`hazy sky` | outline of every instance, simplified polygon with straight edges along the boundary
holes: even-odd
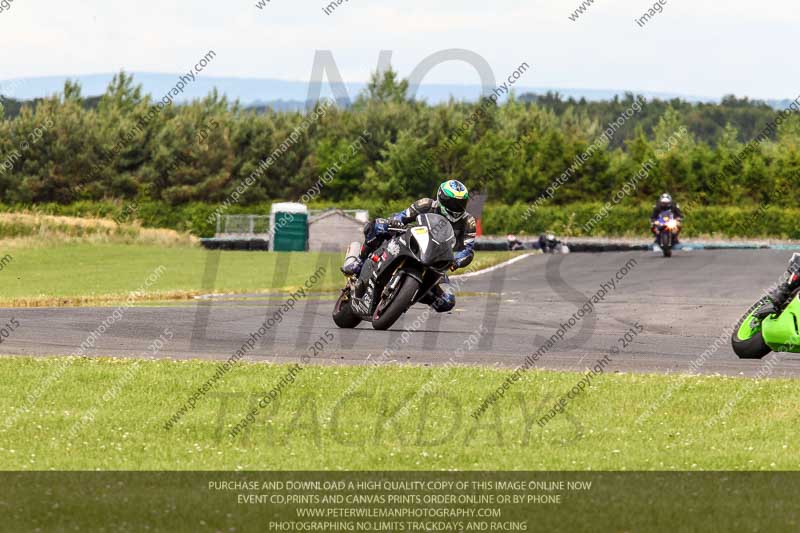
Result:
[[[486,58],[499,79],[524,61],[534,66],[519,83],[524,86],[646,90],[716,97],[729,93],[765,98],[796,97],[800,92],[800,67],[797,57],[799,15],[795,3],[784,0],[748,1],[668,0],[661,13],[642,28],[634,21],[654,3],[640,0],[596,0],[575,23],[568,18],[581,0],[484,1],[466,0],[347,0],[328,16],[321,10],[331,0],[271,0],[263,10],[255,7],[256,0],[141,0],[133,1],[105,0],[14,0],[0,15],[0,79],[51,75],[104,73],[120,70],[174,73],[186,71],[211,48],[218,56],[203,75],[271,78],[308,81],[315,49],[331,50],[346,81],[364,81],[375,67],[380,49],[393,50],[393,66],[405,76],[430,53],[449,48],[467,48]],[[464,64],[450,63],[437,67],[425,81],[447,83],[477,83],[477,74]]]

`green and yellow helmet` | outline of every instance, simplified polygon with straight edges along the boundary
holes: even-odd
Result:
[[[456,180],[450,180],[442,183],[439,188],[437,194],[437,201],[439,205],[440,212],[451,221],[454,222],[466,216],[466,209],[469,198],[469,194],[465,185]]]

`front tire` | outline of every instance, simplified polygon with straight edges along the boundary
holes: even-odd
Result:
[[[375,330],[385,330],[392,326],[410,306],[414,296],[417,292],[420,286],[420,282],[416,279],[409,276],[405,276],[400,285],[387,303],[382,299],[377,308],[373,317],[372,325]]]
[[[671,235],[664,231],[661,235],[660,244],[664,257],[671,257],[672,253],[672,242]]]
[[[352,309],[350,302],[350,298],[349,289],[345,289],[341,294],[335,305],[333,316],[334,323],[340,328],[350,329],[356,327],[362,320]]]
[[[732,347],[737,356],[742,359],[761,359],[773,350],[764,342],[760,323],[755,328],[751,327],[755,310],[759,308],[764,300],[760,300],[748,309],[748,311],[737,323],[731,336]]]

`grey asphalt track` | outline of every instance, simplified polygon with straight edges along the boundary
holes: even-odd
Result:
[[[537,362],[537,368],[583,370],[608,353],[637,322],[644,330],[612,357],[611,370],[627,372],[691,372],[753,376],[760,372],[771,377],[800,376],[800,354],[780,354],[778,363],[766,368],[764,360],[738,360],[730,348],[729,330],[747,307],[759,298],[762,291],[774,284],[785,267],[792,252],[764,250],[677,251],[670,260],[650,252],[581,254],[561,256],[532,256],[501,269],[458,281],[460,294],[456,309],[448,314],[427,313],[425,306],[416,306],[388,332],[373,331],[368,323],[354,330],[340,330],[331,322],[332,295],[314,295],[301,301],[258,342],[246,361],[298,362],[303,355],[315,355],[309,347],[329,333],[334,339],[312,361],[324,364],[360,364],[391,361],[415,364],[474,364],[514,367],[541,346],[585,304],[627,264],[628,271],[595,307],[575,323]],[[90,356],[136,357],[146,355],[148,345],[167,328],[175,335],[157,356],[175,358],[225,359],[233,354],[280,306],[284,297],[218,298],[172,306],[127,308],[86,353]],[[43,356],[71,354],[115,310],[108,307],[0,309],[0,324],[14,318],[21,324],[0,346],[0,354]]]

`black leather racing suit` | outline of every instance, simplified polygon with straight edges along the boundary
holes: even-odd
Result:
[[[678,204],[673,204],[672,206],[664,208],[659,204],[656,204],[654,207],[650,219],[652,223],[658,220],[660,214],[664,211],[672,211],[674,217],[679,220],[683,220],[683,215]]]

